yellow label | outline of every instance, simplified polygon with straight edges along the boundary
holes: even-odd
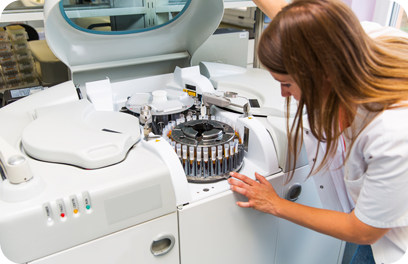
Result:
[[[248,117],[248,119],[254,119],[252,117]]]
[[[160,142],[160,140],[156,140],[156,142]]]
[[[183,89],[184,92],[188,93],[189,96],[196,97],[196,92],[190,91],[192,90]]]

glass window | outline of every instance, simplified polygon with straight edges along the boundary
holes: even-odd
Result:
[[[394,2],[391,15],[390,23],[389,25],[402,30],[408,32],[408,23],[407,14],[403,7],[399,5],[400,4]]]
[[[69,20],[77,26],[86,30],[105,31],[136,31],[154,27],[168,23],[177,17],[188,5],[191,0],[91,0],[62,0],[63,12]]]

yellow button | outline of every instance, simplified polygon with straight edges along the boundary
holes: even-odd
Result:
[[[252,117],[248,117],[248,119],[254,119]]]
[[[156,140],[156,142],[160,142],[160,140]]]
[[[73,211],[76,215],[78,213],[78,209],[74,209],[75,210]]]

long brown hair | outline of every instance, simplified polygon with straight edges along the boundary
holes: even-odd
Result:
[[[356,114],[357,107],[361,107],[371,112],[380,112],[393,107],[397,103],[408,98],[408,40],[404,38],[390,37],[373,40],[365,32],[356,16],[347,5],[340,1],[332,0],[300,0],[287,6],[274,18],[261,37],[258,48],[258,56],[261,62],[269,71],[280,74],[289,74],[299,86],[302,92],[297,112],[292,125],[288,125],[288,136],[289,148],[295,155],[295,161],[298,156],[297,150],[302,143],[303,125],[302,112],[305,107],[311,132],[319,141],[326,142],[326,150],[321,164],[315,172],[328,167],[338,145],[338,140],[342,133],[341,128],[347,127],[348,122],[352,122]],[[292,166],[288,181],[293,177],[295,162],[290,162],[290,157],[289,162]],[[350,149],[359,133],[350,136]],[[287,97],[287,108],[290,104],[290,97]],[[325,83],[329,83],[328,89]]]

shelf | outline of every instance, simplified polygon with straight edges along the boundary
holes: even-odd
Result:
[[[115,16],[127,15],[140,14],[146,14],[147,12],[147,8],[143,7],[126,7],[121,8],[105,8],[91,9],[73,10],[65,11],[66,15],[71,19],[72,18],[93,17]]]
[[[21,12],[21,11],[18,13],[5,13],[1,14],[0,18],[0,22],[2,23],[6,22],[6,23],[10,22],[23,21],[39,21],[44,19],[43,11],[41,10],[37,11],[31,12]]]
[[[256,7],[255,3],[252,1],[224,1],[224,8],[230,8],[247,7]]]

